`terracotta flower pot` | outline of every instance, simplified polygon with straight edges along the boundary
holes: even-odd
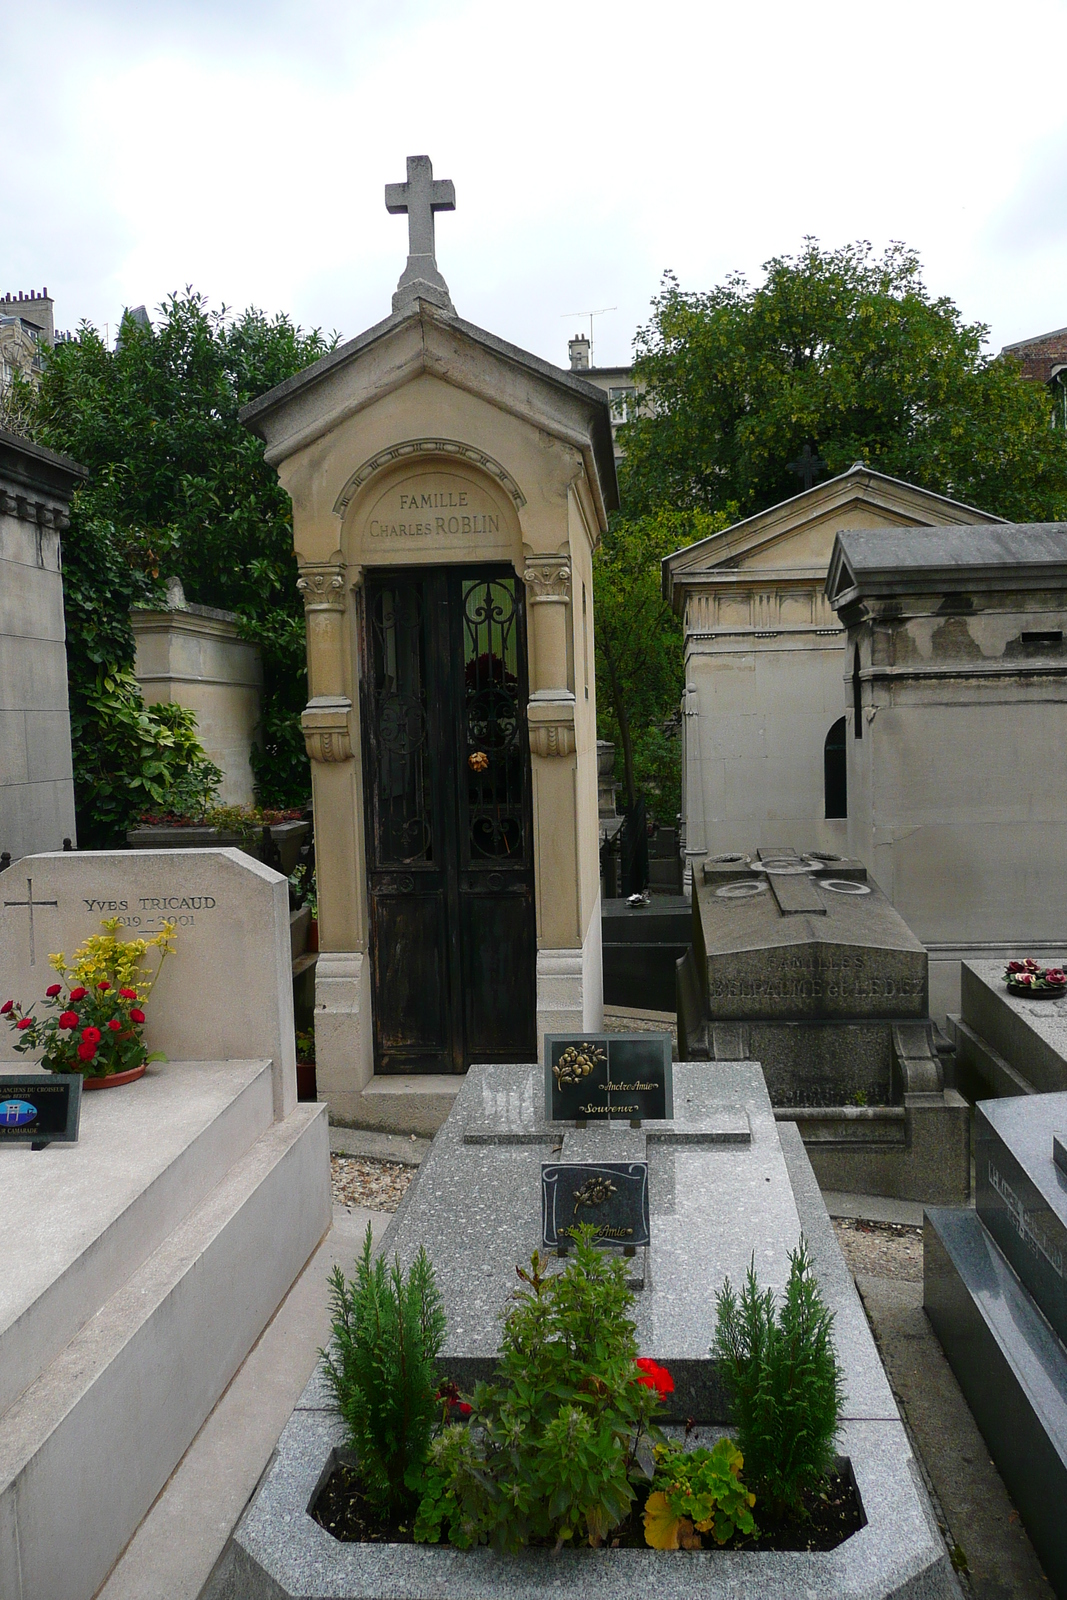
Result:
[[[305,1102],[313,1102],[317,1100],[316,1068],[315,1063],[304,1062],[298,1061],[296,1066],[298,1095],[298,1101]]]
[[[111,1088],[127,1084],[140,1078],[145,1074],[147,1063],[143,1063],[138,1067],[126,1072],[101,1076],[84,1075],[83,1080],[83,1088],[87,1090]]]

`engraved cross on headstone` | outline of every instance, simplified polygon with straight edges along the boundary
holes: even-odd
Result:
[[[27,877],[27,900],[4,900],[4,908],[26,906],[29,914],[29,948],[30,966],[35,965],[35,949],[34,906],[45,906],[58,907],[58,900],[34,900],[32,890],[32,879]]]
[[[430,157],[424,155],[407,158],[407,182],[385,185],[385,206],[391,214],[407,213],[409,229],[409,256],[392,302],[394,313],[402,310],[419,298],[426,299],[450,312],[454,312],[447,285],[436,264],[434,212],[455,210],[455,190],[452,180],[434,180]]]
[[[804,490],[808,490],[813,486],[814,480],[818,473],[826,469],[826,463],[813,452],[809,442],[805,442],[799,458],[788,464],[790,470],[798,475],[802,480]]]

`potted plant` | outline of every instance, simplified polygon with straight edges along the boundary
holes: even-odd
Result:
[[[1040,998],[1050,998],[1067,994],[1067,972],[1060,966],[1043,967],[1031,958],[1009,962],[1005,970],[1004,979],[1009,992],[1021,997]]]
[[[313,1022],[307,1031],[298,1030],[296,1034],[296,1064],[298,1101],[313,1102],[317,1100],[314,1027]]]
[[[103,921],[104,933],[92,936],[79,947],[69,967],[62,953],[50,955],[49,963],[63,980],[47,987],[43,1006],[53,1014],[43,1018],[26,1012],[20,1003],[10,999],[0,1006],[0,1013],[17,1032],[16,1053],[43,1050],[41,1065],[51,1072],[81,1074],[85,1089],[116,1087],[142,1077],[149,1063],[167,1059],[161,1052],[149,1054],[143,1040],[144,1008],[168,954],[173,951],[174,923],[168,921],[152,939],[120,940],[118,917]],[[153,974],[143,963],[149,949],[158,949],[159,961]]]

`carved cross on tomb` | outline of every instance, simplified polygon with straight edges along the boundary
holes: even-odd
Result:
[[[805,491],[811,488],[818,473],[826,469],[826,463],[817,454],[813,453],[810,443],[805,442],[800,455],[796,460],[788,464],[789,469],[800,477]]]
[[[391,214],[407,213],[409,230],[409,253],[406,267],[393,298],[393,311],[399,311],[420,297],[454,312],[446,282],[436,266],[434,213],[455,210],[455,190],[452,180],[434,180],[430,157],[422,155],[407,158],[407,182],[385,185],[385,206]]]
[[[29,915],[29,950],[30,966],[35,965],[35,945],[34,906],[45,906],[58,907],[58,900],[34,900],[32,890],[32,879],[27,877],[27,900],[4,900],[4,908],[27,906]]]

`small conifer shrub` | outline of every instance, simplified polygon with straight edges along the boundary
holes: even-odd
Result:
[[[756,1488],[773,1518],[802,1513],[804,1491],[816,1488],[833,1468],[844,1383],[832,1340],[833,1314],[824,1304],[804,1240],[790,1256],[790,1271],[781,1308],[776,1311],[774,1292],[760,1289],[752,1261],[739,1297],[727,1278],[717,1298],[717,1326],[712,1352],[720,1361],[738,1445],[744,1458],[746,1479]]]
[[[422,1249],[405,1276],[397,1257],[390,1269],[381,1258],[373,1260],[371,1227],[368,1223],[362,1254],[357,1260],[355,1280],[348,1281],[338,1266],[330,1277],[332,1336],[331,1348],[323,1353],[327,1375],[358,1460],[365,1496],[384,1513],[400,1513],[416,1500],[438,1413],[436,1360],[444,1339],[446,1320],[430,1261]]]

